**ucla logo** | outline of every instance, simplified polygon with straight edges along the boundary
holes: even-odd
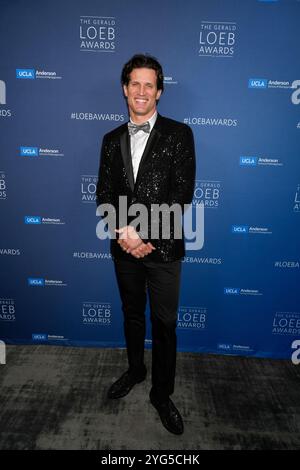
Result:
[[[35,70],[33,69],[16,69],[16,78],[19,79],[35,79]]]
[[[240,291],[240,289],[238,288],[224,288],[224,294],[227,295],[239,295]]]
[[[25,224],[41,224],[41,217],[39,216],[25,216],[24,219]]]
[[[40,334],[32,334],[32,340],[35,341],[47,341],[47,336],[48,335],[44,334],[38,333]]]
[[[248,83],[248,87],[251,88],[256,88],[263,89],[267,88],[267,79],[259,79],[253,78],[255,79],[249,79]]]
[[[243,166],[256,166],[258,158],[253,156],[240,156],[240,165]]]
[[[33,286],[44,287],[45,283],[43,278],[28,278],[28,284],[29,286]]]
[[[21,146],[20,149],[20,156],[24,156],[33,157],[39,156],[39,152],[37,147],[25,147]]]
[[[218,349],[227,350],[231,350],[231,344],[223,343],[219,343],[217,346]]]
[[[233,225],[232,228],[232,233],[235,233],[244,234],[248,233],[249,228],[248,226],[240,225]]]

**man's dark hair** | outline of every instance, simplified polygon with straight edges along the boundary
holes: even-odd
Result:
[[[157,89],[163,92],[164,88],[163,79],[163,72],[162,67],[156,58],[150,55],[136,54],[124,65],[121,76],[121,81],[122,85],[129,85],[130,75],[133,69],[140,68],[147,68],[152,69],[156,72],[157,80]]]

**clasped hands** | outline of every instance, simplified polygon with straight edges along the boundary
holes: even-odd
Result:
[[[144,243],[137,233],[134,227],[130,226],[126,226],[115,230],[119,235],[118,243],[122,249],[136,258],[142,258],[146,256],[152,252],[155,248],[150,242]]]

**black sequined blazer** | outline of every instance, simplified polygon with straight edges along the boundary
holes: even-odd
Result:
[[[119,202],[119,196],[127,196],[128,207],[135,203],[142,203],[151,211],[151,204],[161,204],[166,203],[170,205],[177,203],[181,205],[188,204],[192,201],[195,176],[195,155],[193,133],[188,125],[163,117],[158,114],[157,119],[148,139],[147,144],[140,163],[136,181],[134,181],[131,159],[130,144],[127,123],[120,126],[104,136],[102,145],[100,162],[99,175],[96,193],[97,206],[104,203],[112,204],[116,209],[118,220]],[[150,228],[147,234],[142,232],[141,237],[145,242],[150,241],[157,248],[147,256],[148,260],[163,262],[174,261],[183,257],[185,253],[184,246],[184,239],[174,239],[172,226],[169,239],[160,238],[151,240]],[[116,240],[111,239],[111,253],[114,258],[126,258],[132,259],[132,255],[123,252]],[[122,221],[121,225],[128,225],[132,219],[128,218],[126,221]]]

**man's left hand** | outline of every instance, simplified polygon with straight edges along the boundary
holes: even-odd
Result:
[[[135,257],[136,258],[142,258],[146,256],[154,250],[155,250],[155,248],[149,241],[146,245],[143,241],[138,247],[131,251],[131,255]]]

